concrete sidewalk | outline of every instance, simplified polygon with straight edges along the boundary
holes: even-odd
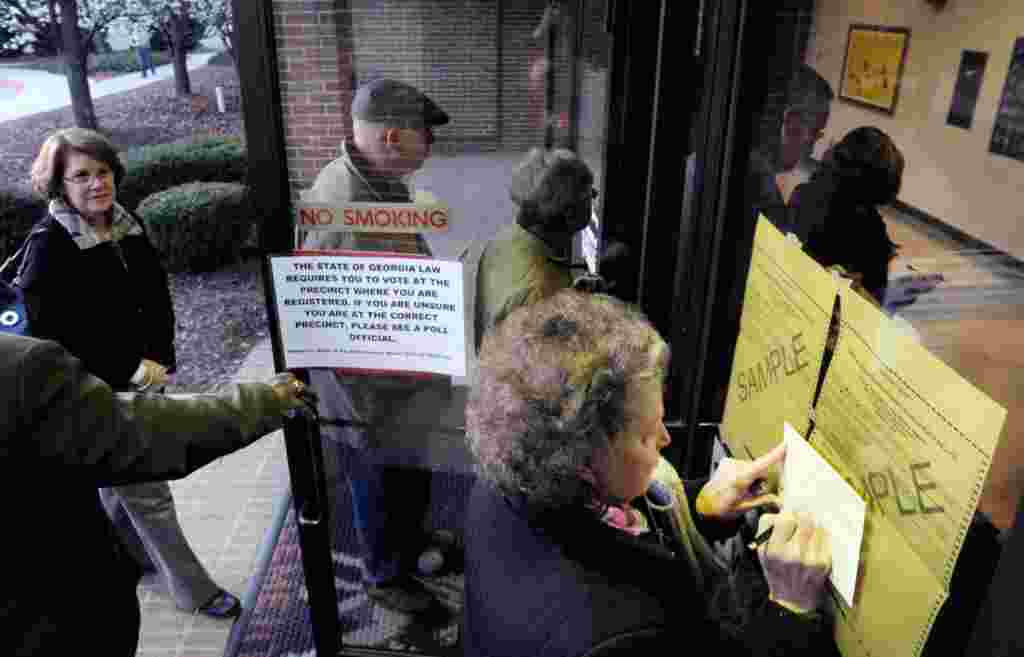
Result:
[[[218,584],[241,597],[246,591],[254,574],[259,547],[271,525],[277,503],[288,490],[289,476],[282,431],[277,431],[244,449],[219,459],[184,479],[170,482],[180,522],[192,548]],[[144,579],[137,592],[142,606],[142,622],[137,657],[222,657],[232,623],[178,610],[159,579],[151,575]],[[264,382],[274,371],[270,340],[266,338],[253,349],[233,379],[237,382]]]
[[[0,122],[69,106],[71,102],[68,84],[65,76],[43,71],[10,67],[0,67]],[[141,73],[131,73],[101,80],[89,79],[93,99],[129,90],[158,81],[173,78],[173,64],[157,66],[154,73],[142,78]],[[217,52],[189,54],[187,66],[190,71],[204,66]]]

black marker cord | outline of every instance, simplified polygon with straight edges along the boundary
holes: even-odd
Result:
[[[820,369],[818,375],[816,386],[810,409],[808,427],[804,438],[810,443],[812,434],[816,426],[816,411],[828,370],[831,363],[838,343],[841,321],[841,309],[840,296],[838,293],[835,298]]]

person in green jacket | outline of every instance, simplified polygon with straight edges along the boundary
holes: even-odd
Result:
[[[593,186],[594,178],[590,168],[574,153],[565,149],[547,150],[536,148],[531,150],[514,172],[510,194],[519,209],[514,223],[505,227],[486,245],[480,258],[477,279],[474,325],[475,345],[479,350],[483,335],[518,307],[534,303],[572,286],[573,279],[570,268],[572,237],[589,223],[596,191]]]

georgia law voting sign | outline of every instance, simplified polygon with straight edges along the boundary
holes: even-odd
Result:
[[[414,372],[466,376],[465,310],[462,262],[362,253],[349,255],[332,254],[276,256],[270,258],[276,309],[286,368],[326,367],[381,372]]]

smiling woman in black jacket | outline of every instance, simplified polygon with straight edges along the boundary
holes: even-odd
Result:
[[[58,131],[45,140],[31,171],[34,190],[49,201],[48,213],[33,230],[18,275],[31,303],[34,336],[59,342],[83,362],[86,368],[118,391],[140,391],[162,388],[175,366],[174,332],[175,322],[167,276],[140,220],[116,202],[117,189],[126,172],[113,145],[99,133],[75,127]],[[145,568],[159,569],[179,608],[218,617],[235,617],[242,611],[237,597],[221,589],[211,578],[187,542],[177,519],[171,489],[164,481],[102,489],[101,497],[134,558]]]

